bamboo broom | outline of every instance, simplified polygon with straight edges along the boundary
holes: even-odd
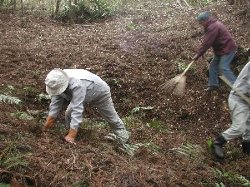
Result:
[[[170,92],[173,92],[173,94],[178,95],[180,96],[184,94],[185,90],[186,82],[186,77],[185,75],[186,73],[194,62],[194,59],[192,62],[188,64],[187,68],[180,74],[176,76],[160,86],[161,89],[164,89]]]

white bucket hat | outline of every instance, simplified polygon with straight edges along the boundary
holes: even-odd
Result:
[[[46,92],[50,95],[59,95],[65,91],[68,86],[69,78],[65,72],[63,70],[59,69],[55,69],[51,71],[50,71],[47,76],[45,80],[46,88]]]

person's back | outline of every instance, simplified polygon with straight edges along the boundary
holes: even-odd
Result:
[[[65,69],[62,71],[66,72],[66,73],[70,79],[72,77],[78,79],[83,79],[93,82],[95,82],[95,84],[104,85],[102,84],[106,85],[108,84],[104,81],[98,76],[97,75],[90,72],[84,69]]]
[[[232,36],[229,31],[223,23],[219,21],[214,18],[209,18],[207,30],[206,28],[205,31],[206,33],[206,30],[210,31],[209,35],[214,34],[215,34],[215,38],[212,44],[212,49],[213,47],[214,54],[219,55],[224,55],[232,51],[235,51],[237,48],[236,44]]]

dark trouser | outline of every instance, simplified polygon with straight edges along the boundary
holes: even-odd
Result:
[[[219,55],[214,55],[214,57],[209,66],[209,72],[208,87],[214,86],[218,87],[219,85],[219,75],[224,75],[227,80],[232,84],[235,82],[236,78],[236,77],[231,69],[231,63],[234,57],[236,52],[235,51],[226,55],[218,56]]]

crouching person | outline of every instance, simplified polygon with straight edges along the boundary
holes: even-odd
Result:
[[[250,154],[250,62],[248,62],[242,70],[234,83],[232,91],[230,92],[229,99],[228,99],[232,122],[231,127],[222,133],[215,139],[213,147],[214,152],[216,157],[220,158],[224,158],[223,147],[227,142],[238,137],[242,137],[242,146],[243,152]]]
[[[115,109],[111,96],[110,88],[105,81],[104,81],[98,76],[86,70],[82,69],[55,69],[49,72],[45,80],[46,87],[46,91],[51,97],[51,102],[49,107],[49,111],[47,119],[43,127],[44,131],[52,127],[55,123],[55,119],[56,119],[64,104],[65,103],[69,104],[66,110],[65,115],[65,124],[69,127],[69,131],[65,139],[68,143],[75,143],[75,139],[77,135],[78,129],[82,121],[84,109],[86,104],[89,104],[97,109],[105,120],[109,123],[113,132],[108,134],[105,138],[119,141],[117,142],[123,144],[127,142],[129,138],[129,133],[126,129],[123,122],[118,115]]]

